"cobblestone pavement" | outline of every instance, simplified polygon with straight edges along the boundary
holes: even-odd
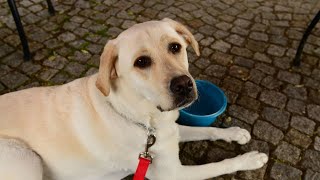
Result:
[[[304,30],[320,7],[319,0],[209,0],[205,1],[195,0],[177,1],[133,0],[129,1],[103,0],[65,0],[53,1],[58,14],[52,17],[48,14],[45,2],[41,0],[23,0],[18,3],[19,9],[34,57],[32,61],[25,62],[22,58],[21,45],[6,0],[0,0],[0,94],[31,87],[61,84],[97,72],[99,57],[104,44],[123,30],[138,22],[169,17],[186,24],[195,35],[200,44],[202,54],[200,59],[190,52],[190,70],[195,78],[210,80],[224,89],[229,99],[228,111],[214,124],[221,127],[238,126],[249,129],[253,138],[249,144],[242,146],[233,143],[201,141],[181,144],[181,159],[184,164],[201,164],[218,161],[252,150],[259,150],[270,155],[270,160],[266,167],[254,171],[240,172],[213,179],[277,179],[281,180],[320,179],[320,39],[320,22],[309,38],[304,50],[301,68],[293,68],[290,64]]]

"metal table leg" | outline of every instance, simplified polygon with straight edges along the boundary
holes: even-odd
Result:
[[[303,35],[303,36],[298,47],[295,57],[293,61],[293,65],[296,66],[300,66],[301,55],[303,51],[303,49],[308,37],[315,26],[319,21],[320,19],[320,11],[318,11],[318,12],[307,28],[304,34]]]
[[[12,14],[18,31],[19,35],[23,48],[24,58],[25,60],[29,60],[31,59],[31,55],[27,39],[21,22],[20,16],[18,11],[14,0],[7,0],[8,3]]]
[[[46,0],[48,5],[48,8],[50,15],[54,15],[55,13],[55,11],[53,6],[51,0]]]

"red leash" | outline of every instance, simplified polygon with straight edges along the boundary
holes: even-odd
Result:
[[[144,180],[145,178],[146,173],[150,164],[151,164],[151,161],[148,159],[141,157],[139,159],[139,163],[133,178],[133,180]]]
[[[148,149],[155,143],[156,139],[155,135],[151,134],[147,136],[148,137],[145,151],[141,153],[140,152],[139,159],[139,163],[137,167],[136,171],[134,175],[133,180],[144,180],[149,166],[152,162],[153,158],[149,153]]]

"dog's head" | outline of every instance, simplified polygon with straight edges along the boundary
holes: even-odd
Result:
[[[150,102],[156,108],[162,111],[168,111],[184,107],[192,103],[198,97],[194,79],[191,76],[188,70],[188,62],[186,49],[188,45],[192,46],[198,56],[199,54],[199,47],[194,37],[189,30],[178,22],[166,18],[161,21],[151,21],[135,25],[123,32],[115,39],[109,41],[105,47],[100,60],[100,67],[96,84],[97,88],[106,96],[108,96],[111,88],[117,93],[117,90],[124,88],[130,90],[131,96],[136,96]]]

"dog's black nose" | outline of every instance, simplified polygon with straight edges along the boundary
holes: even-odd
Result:
[[[191,79],[187,75],[184,75],[176,77],[171,80],[170,89],[173,93],[175,95],[182,96],[186,96],[190,94],[190,93],[193,89],[193,83]]]

